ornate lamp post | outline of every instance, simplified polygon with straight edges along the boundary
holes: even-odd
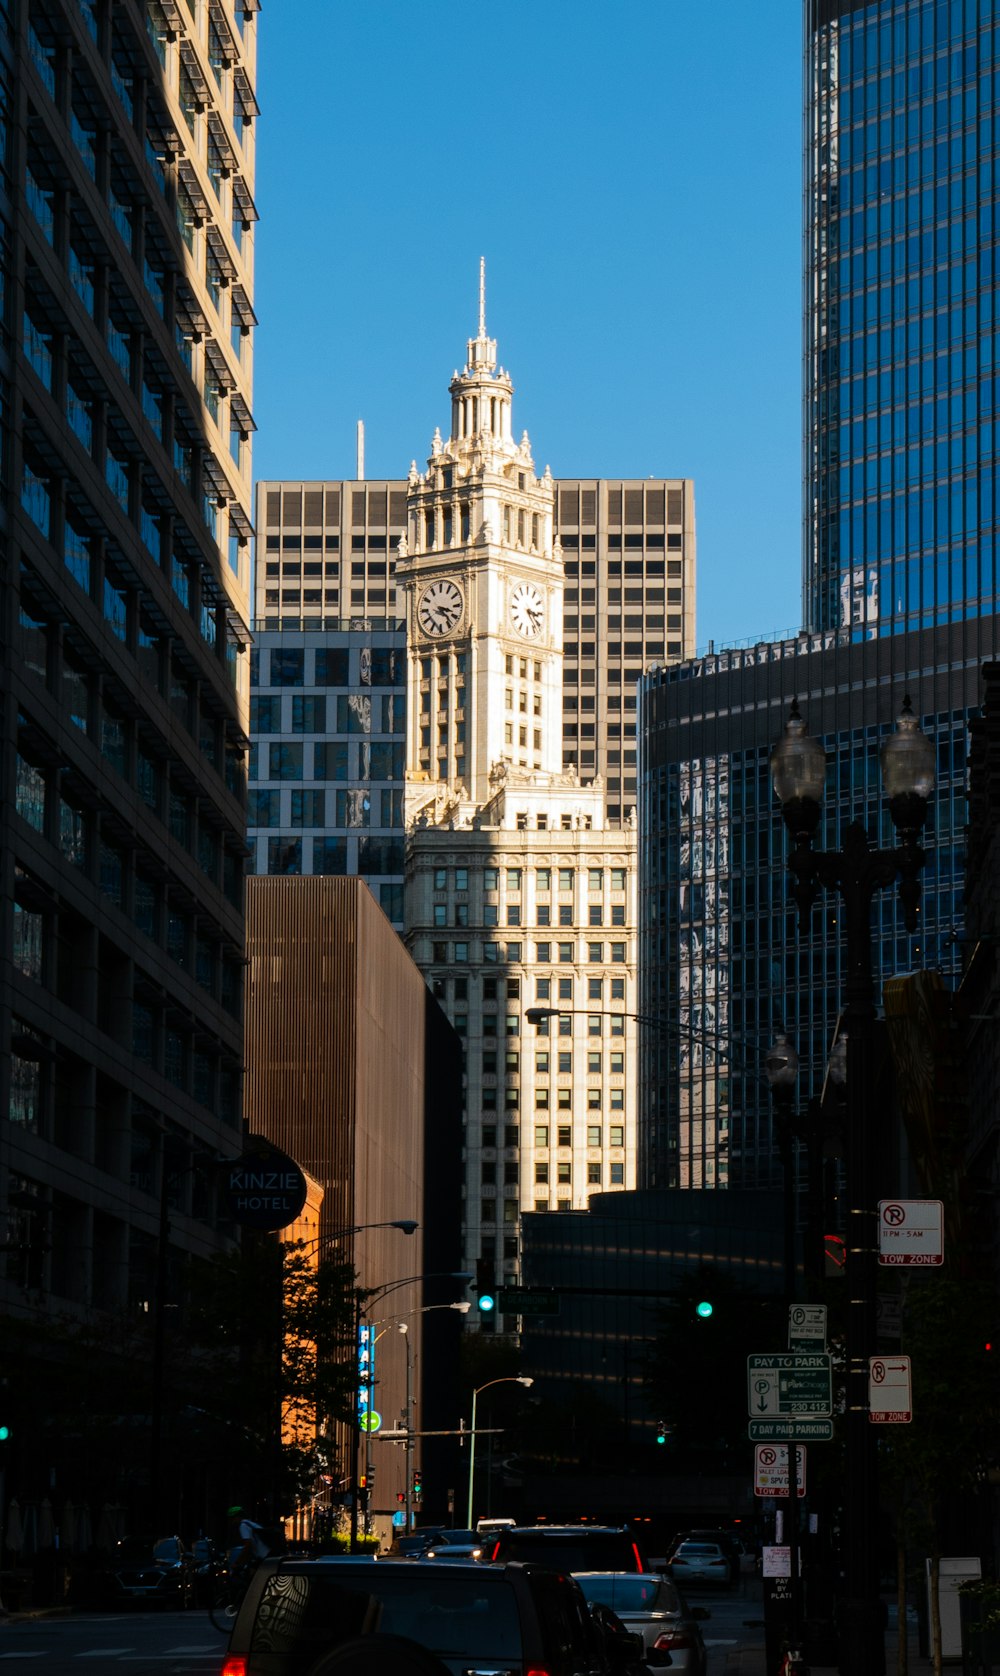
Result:
[[[820,742],[808,736],[796,703],[770,758],[772,780],[792,842],[788,865],[794,879],[792,890],[804,926],[821,887],[839,891],[845,913],[847,970],[844,1001],[847,1038],[847,1112],[845,1128],[847,1187],[847,1454],[845,1562],[846,1595],[842,1624],[840,1668],[852,1676],[883,1676],[884,1638],[878,1589],[876,1436],[868,1414],[869,1357],[875,1352],[877,1237],[871,1124],[875,1002],[872,963],[871,909],[875,893],[897,881],[907,930],[917,930],[921,869],[926,858],[919,842],[934,781],[934,748],[921,732],[906,696],[895,732],[886,739],[880,755],[883,781],[899,842],[892,849],[874,849],[860,821],[847,826],[841,851],[814,852],[812,845],[820,817],[827,758]]]

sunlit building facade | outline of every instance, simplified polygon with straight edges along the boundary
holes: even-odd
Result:
[[[127,6],[104,0],[28,0],[0,8],[4,332],[0,363],[4,541],[2,705],[4,792],[0,817],[4,933],[0,943],[0,1202],[4,1211],[0,1299],[7,1311],[118,1312],[136,1322],[154,1299],[181,1301],[186,1263],[223,1250],[234,1230],[219,1214],[212,1177],[197,1160],[237,1152],[239,1143],[250,577],[256,0],[150,0]]]

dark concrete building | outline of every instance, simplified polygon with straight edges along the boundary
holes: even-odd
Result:
[[[837,898],[821,894],[807,930],[800,930],[787,886],[787,838],[769,774],[769,755],[796,698],[810,732],[824,742],[830,763],[819,843],[834,848],[853,819],[885,844],[893,831],[879,782],[878,751],[907,693],[937,751],[937,782],[928,817],[919,933],[907,935],[894,891],[880,892],[873,913],[876,982],[926,964],[954,976],[960,964],[968,724],[981,702],[981,665],[996,655],[999,620],[984,616],[943,628],[859,642],[846,630],[726,651],[647,676],[641,687],[640,904],[640,1013],[656,1021],[641,1033],[640,1181],[648,1187],[757,1187],[778,1184],[781,1169],[773,1141],[764,1058],[777,1030],[786,1030],[801,1056],[800,1098],[819,1091],[842,1000],[845,951]]]

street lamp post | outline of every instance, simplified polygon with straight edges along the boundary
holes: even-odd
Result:
[[[848,1288],[847,1351],[845,1598],[841,1642],[841,1669],[853,1676],[883,1676],[884,1638],[878,1589],[876,1436],[868,1418],[869,1357],[874,1353],[877,1263],[871,1092],[873,1079],[875,999],[872,952],[871,911],[876,892],[898,882],[906,929],[916,931],[924,853],[919,841],[934,783],[934,748],[920,731],[907,696],[894,733],[882,744],[881,761],[883,781],[899,842],[894,848],[874,849],[860,821],[847,826],[841,851],[815,852],[812,847],[819,821],[827,758],[820,742],[808,736],[796,703],[771,756],[772,781],[792,843],[788,864],[794,880],[792,891],[804,926],[821,887],[838,890],[845,910],[847,970],[845,1001],[848,1100],[845,1130],[848,1197],[847,1276]]]
[[[473,1390],[471,1415],[467,1510],[467,1528],[472,1530],[474,1481],[477,1399],[481,1392],[499,1383],[517,1383],[527,1388],[532,1386],[534,1379],[530,1376],[505,1376],[488,1382]]]
[[[433,1273],[409,1275],[374,1289],[355,1288],[353,1352],[356,1374],[361,1325],[365,1306],[374,1303],[404,1286],[431,1279],[452,1279],[468,1282],[474,1277],[468,1272],[438,1271]],[[358,1535],[358,1513],[360,1494],[361,1456],[361,1421],[358,1391],[355,1385],[352,1401],[352,1433],[353,1455],[351,1495],[350,1552],[357,1553]]]
[[[368,1323],[370,1330],[367,1390],[367,1408],[370,1415],[374,1408],[375,1364],[374,1349],[383,1334],[374,1332],[375,1328],[382,1327],[384,1333],[391,1322],[400,1323],[400,1331],[404,1330],[401,1317],[392,1317]],[[365,1435],[364,1476],[367,1488],[367,1498],[365,1524],[365,1536],[371,1531],[368,1513],[374,1469],[373,1460],[373,1446],[374,1436],[370,1424]],[[472,1305],[468,1300],[441,1304],[423,1305],[405,1313],[409,1315],[416,1314],[425,1315],[438,1310],[448,1310],[467,1315]],[[409,1396],[407,1406],[407,1433],[412,1431],[409,1419]],[[412,1450],[412,1438],[408,1439],[407,1449]]]

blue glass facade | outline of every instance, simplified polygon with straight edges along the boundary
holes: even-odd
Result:
[[[257,640],[251,662],[250,777],[248,812],[249,872],[261,874],[361,874],[397,930],[403,925],[406,640],[404,624],[393,619],[276,619],[256,624]]]
[[[851,626],[859,637],[947,623],[995,609],[997,444],[996,275],[1000,10],[997,0],[805,0],[805,509],[804,616],[812,630]]]

